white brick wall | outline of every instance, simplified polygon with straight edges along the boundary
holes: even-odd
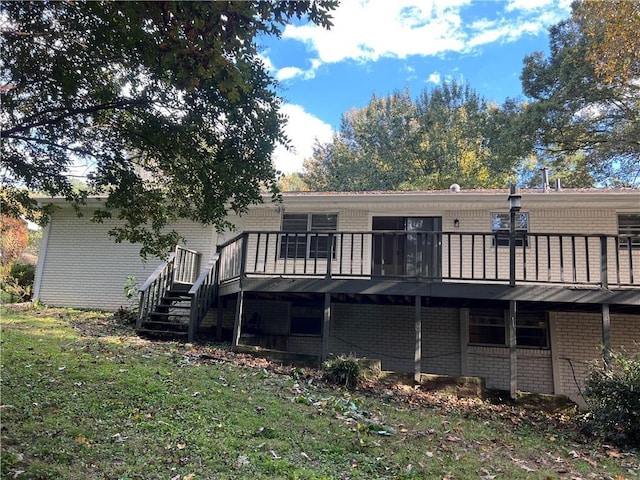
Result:
[[[123,292],[126,278],[132,274],[140,286],[162,261],[156,258],[149,258],[145,264],[139,256],[140,246],[126,242],[117,244],[107,232],[117,223],[112,219],[106,219],[103,224],[91,222],[89,209],[80,219],[70,208],[55,210],[48,228],[48,247],[39,266],[40,286],[38,294],[40,300],[46,305],[113,310],[129,304]],[[175,225],[176,230],[186,238],[186,246],[202,253],[202,268],[206,265],[214,250],[215,232],[213,228],[185,221]]]
[[[461,362],[460,357],[460,332],[459,309],[452,309],[423,307],[421,311],[422,323],[422,353],[421,370],[427,373],[451,375],[460,375]]]
[[[583,404],[584,400],[580,396],[589,367],[589,363],[601,358],[602,332],[601,314],[596,313],[568,312],[557,312],[557,350],[560,393],[567,395],[578,403]],[[614,350],[624,346],[629,352],[638,350],[640,343],[640,313],[635,315],[631,314],[611,314],[611,345]]]

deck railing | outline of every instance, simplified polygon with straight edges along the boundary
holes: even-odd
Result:
[[[139,308],[136,328],[140,328],[143,322],[148,319],[151,314],[160,303],[165,295],[172,287],[175,283],[188,284],[192,284],[198,277],[201,254],[195,250],[191,250],[181,246],[176,246],[175,250],[150,276],[138,290],[139,294]]]
[[[220,281],[224,282],[242,276],[263,276],[347,278],[378,278],[490,283],[509,283],[509,239],[500,234],[481,232],[421,232],[387,231],[318,232],[251,231],[244,233],[220,246]],[[610,287],[640,287],[640,249],[631,248],[638,240],[612,235],[560,234],[555,233],[529,233],[517,235],[515,243],[516,264],[515,273],[517,283],[528,283]]]
[[[176,246],[175,255],[175,263],[174,282],[179,283],[190,284],[194,283],[198,276],[200,269],[201,254],[199,252],[180,246]]]
[[[171,288],[174,277],[174,270],[176,253],[174,252],[169,256],[167,260],[158,267],[139,289],[139,307],[138,316],[136,324],[137,329],[141,328],[142,324],[150,315],[160,302],[167,291]]]
[[[192,342],[195,336],[196,331],[212,305],[213,305],[217,296],[217,269],[218,255],[216,254],[205,268],[200,274],[187,294],[191,297],[190,318],[188,336],[188,341]]]

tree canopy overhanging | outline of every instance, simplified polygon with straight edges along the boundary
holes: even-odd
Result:
[[[637,185],[640,180],[640,57],[637,52],[640,45],[640,3],[623,0],[598,1],[584,0],[573,3],[572,17],[550,28],[550,53],[547,58],[539,51],[525,57],[521,78],[524,92],[531,100],[525,110],[526,123],[537,138],[537,154],[546,160],[552,170],[568,170],[572,178],[581,177],[597,185],[610,186],[624,186]]]
[[[477,187],[500,187],[515,179],[516,164],[533,151],[533,145],[520,127],[521,108],[515,101],[508,100],[500,107],[487,101],[468,85],[452,81],[421,92],[414,101],[408,91],[396,92],[387,97],[373,96],[369,104],[361,109],[349,111],[343,115],[341,125],[331,142],[316,145],[312,158],[306,161],[303,179],[313,190],[398,190],[447,188],[454,183]]]
[[[380,190],[448,188],[454,182],[469,188],[503,186],[514,180],[523,185],[540,185],[540,167],[546,167],[567,187],[618,186],[637,186],[640,181],[640,2],[623,0],[584,0],[574,2],[571,17],[550,28],[550,55],[535,52],[525,57],[521,78],[525,100],[508,99],[501,105],[492,104],[479,96],[470,86],[449,82],[424,91],[414,100],[406,90],[384,97],[374,96],[366,107],[344,113],[339,131],[330,142],[316,145],[313,156],[305,162],[304,182],[314,190]]]
[[[116,214],[121,222],[109,232],[118,240],[142,243],[141,255],[163,255],[179,238],[168,226],[180,217],[224,228],[227,211],[244,212],[250,204],[261,200],[261,191],[277,192],[276,175],[270,157],[277,143],[287,144],[275,81],[257,55],[256,38],[260,35],[279,35],[282,27],[294,19],[306,19],[329,29],[332,10],[338,5],[335,0],[293,1],[269,1],[235,2],[57,2],[2,2],[3,20],[0,65],[0,89],[2,104],[2,211],[34,219],[47,210],[32,199],[28,190],[65,198],[79,206],[90,193],[106,195],[104,206],[92,214],[97,222]],[[74,165],[88,164],[87,189],[77,189],[73,181]]]

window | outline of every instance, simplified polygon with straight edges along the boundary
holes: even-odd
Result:
[[[548,322],[546,312],[542,311],[530,312],[522,311],[517,313],[516,326],[516,342],[519,347],[528,347],[545,349],[549,348],[548,329]]]
[[[323,319],[323,306],[315,305],[304,304],[297,305],[295,301],[291,308],[290,327],[290,335],[321,335]]]
[[[328,234],[312,233],[319,232],[335,231],[337,227],[337,214],[283,214],[282,229],[284,233],[281,235],[280,258],[328,258],[329,254],[329,238]],[[333,247],[332,255],[335,259],[335,243]]]
[[[632,249],[640,249],[640,213],[628,213],[624,214],[618,214],[618,224],[619,244],[620,248],[628,249],[630,245]]]
[[[507,324],[508,312],[500,309],[471,309],[469,315],[469,344],[491,346],[507,346]],[[545,311],[518,311],[516,322],[516,343],[518,347],[546,349],[550,347],[548,335],[549,330],[547,317]]]
[[[510,227],[510,213],[506,213],[491,213],[491,223],[492,233],[494,233],[493,246],[504,247],[509,247]],[[528,239],[526,234],[529,228],[528,213],[522,213],[518,212],[516,215],[516,239],[515,237],[516,246],[528,246]]]
[[[469,316],[469,343],[479,345],[491,345],[502,346],[506,345],[506,320],[504,311],[495,309],[471,309]]]

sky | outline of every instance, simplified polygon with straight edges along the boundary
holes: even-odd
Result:
[[[570,17],[570,0],[342,0],[340,6],[332,12],[334,26],[329,30],[303,22],[286,26],[280,38],[269,37],[260,39],[260,56],[280,86],[279,95],[285,100],[281,111],[290,118],[286,130],[294,151],[278,147],[274,155],[275,168],[285,173],[301,171],[303,161],[311,156],[314,141],[328,142],[339,128],[342,114],[350,110],[366,107],[374,94],[379,97],[408,89],[413,96],[450,80],[467,83],[487,100],[502,104],[506,98],[524,98],[519,77],[525,56],[537,51],[548,53],[548,27]]]

